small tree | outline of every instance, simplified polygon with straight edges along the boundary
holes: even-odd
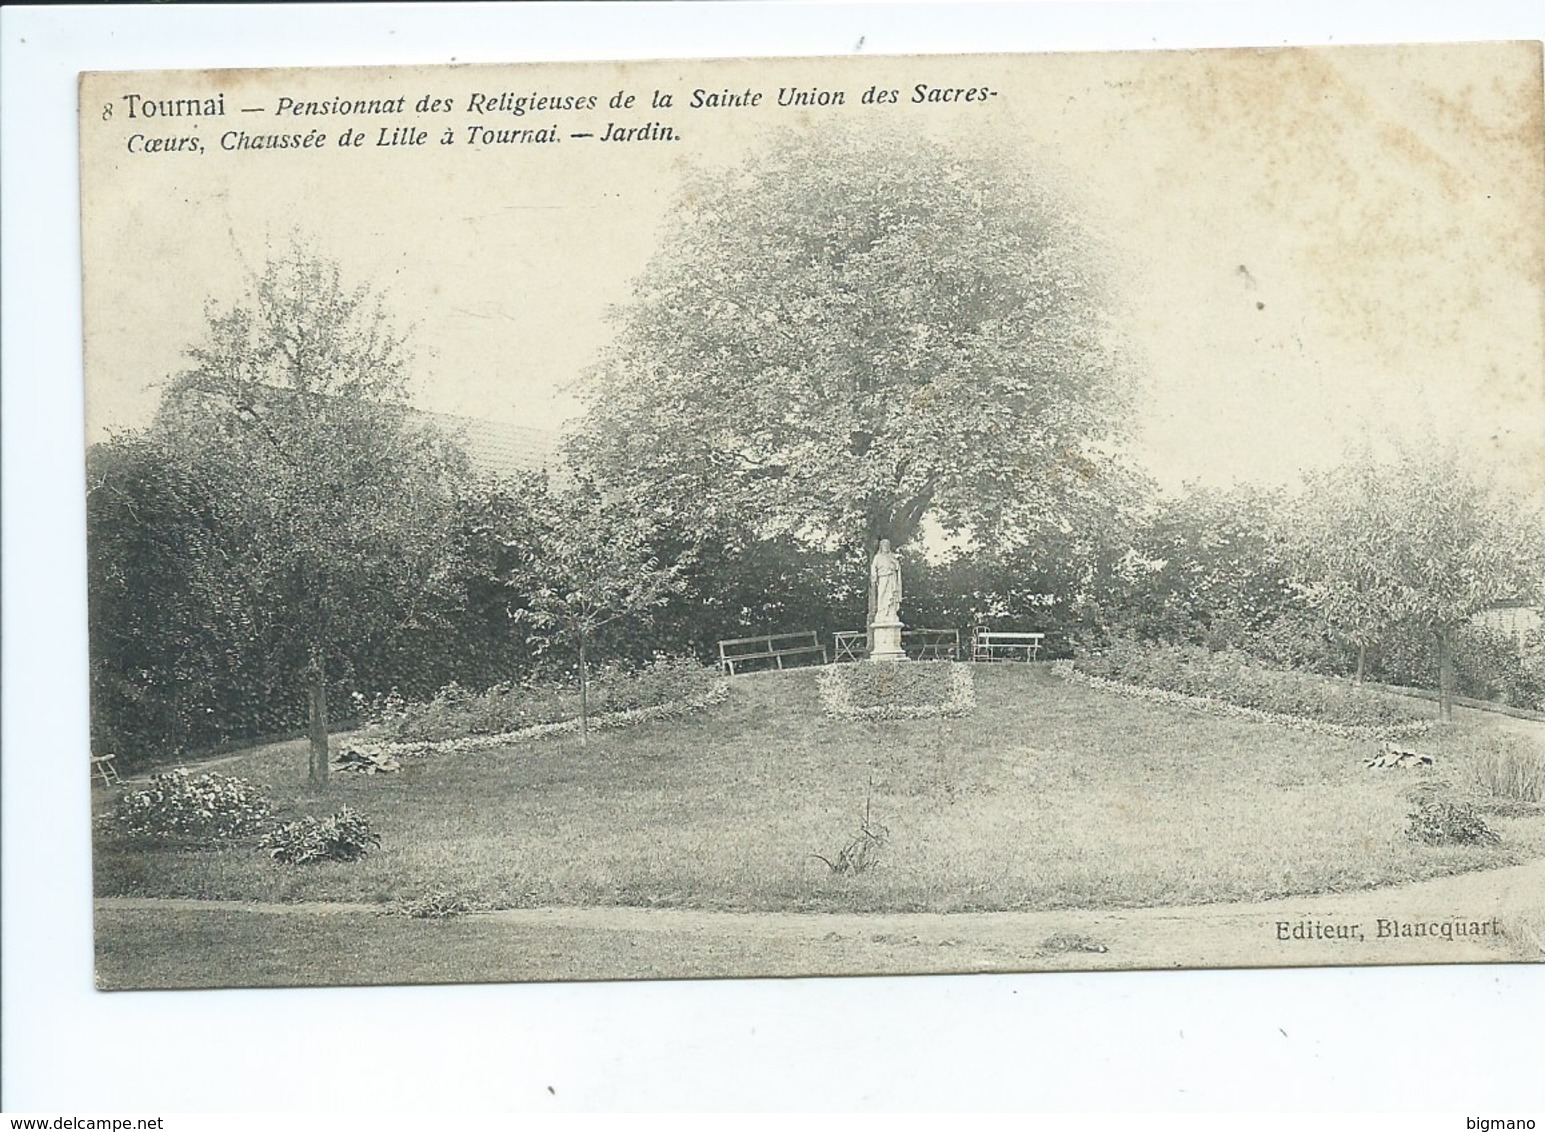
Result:
[[[1393,499],[1398,534],[1394,558],[1397,600],[1407,623],[1433,634],[1437,641],[1441,720],[1451,721],[1454,686],[1453,642],[1455,632],[1483,609],[1508,598],[1539,595],[1541,572],[1540,515],[1530,515],[1521,501],[1500,496],[1461,462],[1456,448],[1440,453],[1407,454],[1391,469],[1394,482],[1386,485]]]
[[[1395,525],[1399,518],[1388,477],[1366,456],[1350,458],[1331,472],[1309,478],[1294,526],[1302,592],[1306,603],[1317,611],[1331,637],[1356,649],[1355,683],[1364,682],[1368,652],[1403,614],[1405,591],[1399,576],[1398,550],[1402,535]]]
[[[219,568],[234,579],[265,655],[294,671],[306,689],[311,747],[309,778],[314,786],[328,778],[328,688],[330,676],[359,652],[383,650],[403,631],[424,625],[456,600],[453,581],[459,553],[455,500],[468,474],[465,458],[443,434],[411,424],[405,405],[409,359],[403,338],[393,330],[380,297],[368,287],[345,286],[340,268],[298,245],[265,265],[243,301],[227,309],[211,304],[205,340],[188,351],[193,365],[169,383],[151,437],[179,454],[215,490]]]
[[[1307,572],[1305,589],[1334,632],[1359,647],[1359,674],[1367,645],[1392,631],[1413,630],[1432,634],[1437,646],[1440,719],[1451,720],[1455,678],[1453,652],[1455,633],[1481,610],[1505,599],[1539,595],[1542,563],[1540,517],[1518,500],[1499,495],[1462,460],[1456,448],[1405,453],[1387,466],[1357,460],[1315,484],[1306,513]]]
[[[580,688],[581,745],[588,743],[589,655],[598,630],[624,618],[646,616],[683,588],[680,572],[686,558],[662,564],[653,551],[657,536],[650,519],[618,503],[605,501],[587,482],[561,492],[552,492],[543,480],[532,479],[532,512],[542,529],[538,551],[526,555],[507,582],[521,594],[522,605],[512,611],[512,619],[528,624],[540,645],[566,638],[576,647]],[[511,539],[511,547],[532,545],[525,538]]]

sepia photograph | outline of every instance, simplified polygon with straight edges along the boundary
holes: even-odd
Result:
[[[79,78],[84,327],[92,873],[96,983],[103,990],[1536,962],[1545,957],[1545,125],[1539,42],[1191,51],[92,73]]]

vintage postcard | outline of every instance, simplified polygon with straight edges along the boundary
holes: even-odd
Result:
[[[1545,954],[1545,116],[1539,43],[1074,55],[740,60],[310,70],[89,73],[80,78],[92,746],[97,985],[109,989],[1539,961]]]

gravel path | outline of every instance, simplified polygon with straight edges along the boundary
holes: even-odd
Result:
[[[232,970],[244,972],[238,985],[699,977],[736,977],[844,974],[1491,962],[1545,959],[1545,865],[1545,861],[1365,892],[1309,896],[1255,903],[1161,908],[953,914],[742,913],[618,907],[535,908],[482,913],[437,922],[381,915],[379,906],[356,904],[273,904],[117,897],[97,900],[102,986],[233,985]],[[325,969],[281,964],[266,970],[242,950],[251,946],[255,916],[284,921],[288,931],[324,935],[341,957]],[[136,932],[137,950],[158,939],[172,976],[114,974],[112,937],[117,930]],[[419,970],[413,957],[426,947],[435,954],[432,965]]]

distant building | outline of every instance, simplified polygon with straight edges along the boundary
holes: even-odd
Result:
[[[1545,620],[1540,609],[1525,602],[1517,601],[1499,603],[1474,615],[1471,624],[1502,636],[1510,638],[1518,649],[1522,650],[1528,634],[1538,632]]]
[[[562,437],[558,431],[484,419],[406,408],[408,422],[429,425],[459,443],[468,456],[476,472],[502,479],[537,471],[547,470],[559,484],[567,479],[560,452]],[[242,401],[205,394],[184,405],[177,415],[186,418],[197,410],[208,411],[212,405],[227,403],[231,412],[261,420],[270,406],[284,403],[295,396],[291,391],[273,386],[254,384],[246,387]]]
[[[507,478],[544,469],[561,479],[562,469],[559,450],[562,435],[556,431],[484,419],[414,410],[413,418],[433,425],[461,443],[476,471],[498,478]]]

